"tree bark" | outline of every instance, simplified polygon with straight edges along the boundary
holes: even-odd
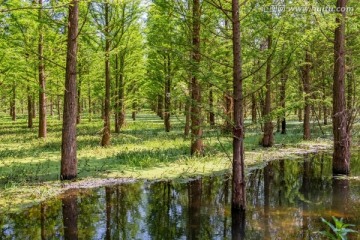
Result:
[[[166,132],[170,132],[171,127],[170,122],[171,102],[171,95],[170,97],[171,91],[171,69],[170,54],[168,54],[164,57],[164,61],[165,85],[165,105],[164,120],[165,130]]]
[[[304,108],[303,129],[303,139],[308,141],[311,137],[310,130],[310,111],[311,107],[310,102],[310,78],[311,62],[311,58],[309,50],[307,48],[305,55],[305,64],[302,68],[302,75],[303,89],[305,94],[304,99],[305,104]]]
[[[33,126],[32,110],[32,97],[30,93],[30,88],[28,85],[27,89],[28,97],[27,95],[28,113],[28,128],[32,128]]]
[[[12,120],[12,121],[16,121],[16,84],[17,83],[13,82],[12,90],[12,94],[10,108],[10,113]]]
[[[280,92],[280,105],[282,109],[281,122],[281,134],[286,134],[286,113],[285,109],[286,105],[286,85],[288,78],[288,74],[285,69],[281,75]],[[284,60],[282,57],[282,66],[284,66]]]
[[[265,147],[269,147],[273,146],[274,141],[273,136],[273,125],[272,120],[270,115],[271,111],[271,71],[272,57],[270,56],[267,63],[266,74],[266,90],[265,103],[264,107],[263,116],[265,120],[264,129],[264,134],[262,140],[262,146]],[[272,45],[272,37],[270,34],[267,39],[267,46],[269,51],[271,51]]]
[[[77,46],[78,24],[78,0],[73,0],[69,6],[68,29],[67,51],[66,66],[65,91],[64,96],[63,124],[61,154],[61,171],[60,176],[61,180],[70,180],[76,178],[77,174],[77,158],[76,153],[77,149],[76,138],[76,118],[77,114],[76,87],[76,79],[77,75],[76,71],[77,55]]]
[[[192,53],[193,66],[191,88],[192,92],[191,118],[191,155],[202,155],[204,151],[203,147],[202,134],[202,122],[201,99],[201,88],[198,77],[199,73],[199,67],[201,58],[200,51],[200,19],[201,15],[200,4],[200,0],[193,0],[193,33],[192,37],[193,39],[192,44],[193,48]]]
[[[46,138],[47,131],[46,110],[46,99],[45,90],[46,84],[45,73],[45,69],[43,57],[43,37],[44,39],[43,33],[43,29],[41,21],[42,21],[42,0],[38,1],[40,8],[38,13],[38,17],[40,24],[39,31],[38,52],[38,65],[39,87],[39,128],[38,137],[41,138]]]
[[[240,29],[239,8],[239,4],[238,0],[232,0],[232,22],[233,26],[232,30],[233,52],[233,98],[234,102],[233,109],[234,114],[233,135],[233,155],[232,170],[233,174],[232,189],[232,209],[241,211],[245,210],[246,204],[245,182],[244,167],[244,146],[243,141],[244,137],[243,114],[243,103],[242,70],[241,47]]]
[[[163,118],[163,98],[162,94],[159,94],[157,100],[157,114],[162,120]]]
[[[350,170],[350,136],[348,130],[348,116],[346,108],[345,89],[345,77],[346,73],[345,66],[345,34],[346,0],[337,0],[336,8],[341,9],[341,15],[336,18],[338,25],[335,30],[334,51],[334,66],[333,89],[333,129],[334,141],[333,164],[333,174],[349,174]]]
[[[209,120],[210,126],[215,126],[215,119],[214,106],[214,102],[213,89],[212,84],[210,84],[209,89]]]
[[[119,77],[120,73],[119,64],[119,54],[116,54],[115,59],[115,94],[114,98],[115,102],[115,122],[114,120],[115,128],[115,133],[120,133],[120,109],[119,84]]]
[[[109,146],[110,144],[110,51],[109,20],[109,3],[105,3],[105,94],[104,115],[104,123],[103,134],[101,144],[101,146]]]
[[[81,109],[82,111],[81,104],[81,84],[82,82],[80,74],[79,73],[79,78],[77,92],[77,114],[76,123],[79,124],[80,124],[81,120]]]

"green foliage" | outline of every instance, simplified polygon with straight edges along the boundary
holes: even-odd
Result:
[[[347,224],[343,222],[343,218],[341,218],[339,219],[333,216],[332,217],[333,223],[332,223],[328,221],[323,218],[321,218],[322,222],[326,224],[328,227],[329,228],[325,231],[321,231],[320,233],[330,239],[335,240],[346,240],[348,239],[347,236],[349,233],[358,233],[358,232],[350,228],[356,226],[352,224]]]

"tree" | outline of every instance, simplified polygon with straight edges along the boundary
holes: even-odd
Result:
[[[43,41],[44,35],[43,37],[42,10],[42,0],[38,0],[39,6],[38,16],[39,24],[39,31],[38,52],[38,66],[39,88],[39,128],[38,137],[41,138],[46,138],[47,131],[46,112],[46,98],[45,89],[46,85],[45,70],[44,62],[43,49]]]
[[[201,58],[200,49],[200,21],[201,15],[200,4],[200,0],[193,0],[193,23],[192,42],[193,47],[192,52],[192,57],[193,63],[191,85],[191,122],[191,155],[203,154],[202,129],[202,121],[201,98],[201,87],[199,81],[199,66]]]
[[[76,129],[77,107],[76,95],[77,95],[76,81],[77,73],[76,71],[77,55],[78,21],[78,0],[73,0],[69,6],[67,52],[66,62],[65,85],[64,101],[63,122],[62,138],[61,157],[61,171],[60,176],[61,180],[70,180],[77,177],[77,157],[76,153],[77,149],[76,138]]]
[[[346,109],[345,88],[345,78],[346,74],[345,65],[345,29],[346,7],[347,0],[338,0],[336,5],[339,14],[336,18],[336,22],[338,25],[335,30],[334,49],[334,64],[333,87],[333,129],[334,141],[333,164],[333,174],[349,174],[350,168],[350,138],[348,120],[348,113]]]
[[[233,98],[234,102],[233,109],[234,114],[233,137],[233,157],[232,170],[233,174],[232,189],[232,208],[238,210],[245,210],[246,202],[245,187],[244,164],[244,149],[243,140],[244,136],[243,115],[243,104],[242,73],[241,50],[240,25],[239,10],[239,4],[238,0],[232,0],[232,23],[233,59]]]

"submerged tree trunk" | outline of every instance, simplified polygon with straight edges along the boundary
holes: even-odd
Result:
[[[240,29],[239,8],[239,4],[238,0],[232,0],[232,18],[233,28],[232,32],[233,52],[233,93],[234,105],[233,107],[234,111],[233,142],[233,157],[232,170],[233,174],[232,189],[232,209],[241,210],[241,211],[245,210],[246,202],[245,184],[244,165],[244,149],[243,140],[244,136],[243,115],[243,100],[242,77],[242,70],[241,47]]]
[[[38,1],[40,7],[38,15],[38,18],[40,22],[39,34],[38,51],[38,65],[39,87],[39,128],[38,137],[41,138],[46,138],[47,131],[46,110],[46,101],[45,88],[46,84],[45,73],[45,69],[43,57],[43,38],[42,17],[42,0]]]
[[[61,171],[60,176],[61,180],[70,180],[76,178],[77,174],[77,158],[76,153],[77,149],[76,138],[76,118],[77,114],[76,87],[76,76],[77,48],[78,26],[78,0],[73,0],[69,6],[68,29],[67,51],[66,66],[64,102],[63,121],[61,155]]]
[[[306,50],[305,57],[305,64],[302,68],[302,75],[303,89],[305,94],[304,98],[305,104],[304,110],[303,129],[303,139],[308,141],[311,137],[310,130],[310,111],[311,107],[310,102],[310,79],[311,59],[309,50]]]
[[[272,57],[270,56],[267,63],[266,74],[266,89],[265,104],[263,114],[263,118],[265,119],[264,130],[264,134],[262,140],[262,146],[265,147],[269,147],[273,146],[274,142],[273,135],[273,125],[271,115],[270,116],[271,110],[271,71]],[[271,51],[272,47],[272,37],[270,34],[267,39],[267,46],[269,51]]]
[[[350,170],[350,138],[348,126],[348,116],[346,108],[345,89],[345,77],[346,73],[345,66],[345,28],[346,6],[346,0],[337,0],[337,8],[341,10],[342,17],[337,16],[336,21],[339,24],[335,31],[334,50],[334,66],[333,89],[333,129],[334,141],[333,164],[333,174],[349,174]]]
[[[104,115],[104,123],[103,134],[101,144],[101,146],[109,146],[110,144],[110,79],[110,46],[109,25],[109,4],[107,1],[105,4],[105,94]]]
[[[199,66],[201,57],[200,52],[200,18],[201,14],[200,5],[200,0],[193,0],[193,43],[192,41],[193,48],[192,57],[193,63],[192,87],[191,86],[192,94],[191,117],[191,155],[203,154],[204,148],[203,150],[202,131],[202,122],[201,99],[201,89],[198,77],[199,73]]]

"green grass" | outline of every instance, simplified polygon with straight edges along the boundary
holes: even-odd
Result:
[[[217,128],[206,128],[204,132],[204,141],[206,153],[204,157],[190,158],[190,139],[183,136],[183,116],[172,117],[172,131],[168,133],[164,132],[163,121],[150,112],[144,111],[138,115],[137,120],[126,119],[126,125],[119,134],[112,133],[111,140],[111,146],[104,148],[100,146],[101,134],[103,123],[100,118],[94,119],[90,122],[84,117],[78,127],[78,181],[85,181],[89,179],[120,178],[155,179],[185,179],[195,175],[206,174],[228,170],[231,165],[232,143],[231,135],[225,135]],[[61,122],[55,117],[48,116],[48,135],[46,139],[37,139],[37,121],[32,129],[27,128],[26,117],[21,115],[14,123],[4,113],[0,118],[0,212],[6,210],[14,211],[19,208],[58,194],[61,190],[62,184],[58,181],[60,172]],[[310,151],[315,151],[319,148],[329,148],[332,144],[330,138],[331,131],[330,126],[324,128],[326,135],[322,136],[316,125],[313,126],[313,141],[302,141],[302,126],[300,122],[294,121],[288,123],[288,134],[284,135],[276,133],[275,138],[276,146],[265,150],[258,145],[261,135],[260,126],[246,122],[246,132],[245,145],[247,166],[252,165],[273,159],[294,157],[298,154]]]

